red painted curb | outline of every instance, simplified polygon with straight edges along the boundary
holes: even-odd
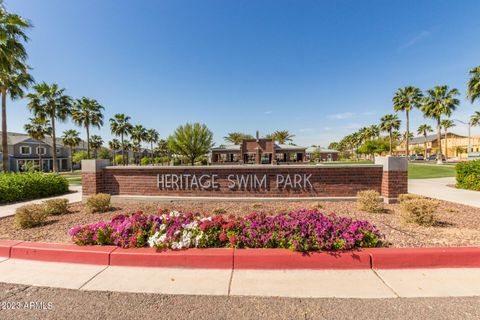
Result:
[[[115,266],[131,266],[154,267],[210,268],[227,269],[233,269],[233,249],[223,248],[196,249],[178,250],[171,250],[159,251],[153,248],[137,248],[125,249],[119,248],[110,254],[110,265]]]
[[[375,248],[362,250],[371,254],[372,258],[372,269],[401,269],[424,268],[465,268],[480,267],[480,247],[445,247],[443,248]]]
[[[0,257],[4,257],[9,258],[11,253],[11,247],[15,245],[19,244],[23,241],[7,240],[0,240]]]
[[[86,264],[105,265],[109,265],[109,258],[111,252],[117,249],[117,247],[109,246],[82,246],[63,244],[29,242],[28,242],[23,242],[16,245],[12,246],[11,251],[10,258],[19,259],[37,260],[42,261]]]
[[[304,253],[296,252],[286,249],[237,249],[234,255],[234,269],[371,269],[370,255],[361,251],[345,252],[320,252]]]

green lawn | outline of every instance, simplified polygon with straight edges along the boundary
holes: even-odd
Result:
[[[74,171],[73,173],[71,172],[60,172],[60,176],[61,175],[66,178],[69,184],[72,185],[80,185],[82,182],[80,171]]]
[[[451,165],[447,164],[443,165],[431,164],[423,164],[409,163],[408,168],[408,179],[421,179],[432,178],[451,177],[456,177],[455,165]]]
[[[343,161],[325,162],[321,162],[321,164],[328,165],[336,165],[341,164],[339,165],[350,164],[373,164],[373,161],[367,160],[361,160],[359,161]]]

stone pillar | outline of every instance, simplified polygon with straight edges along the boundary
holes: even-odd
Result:
[[[91,160],[81,160],[82,174],[82,190],[84,198],[88,196],[103,192],[103,169],[110,165],[110,161],[105,159],[95,159]]]
[[[383,165],[383,169],[381,189],[381,195],[383,196],[386,203],[392,203],[396,202],[399,195],[401,194],[408,193],[408,162],[406,157],[399,157],[388,156],[384,157],[375,157],[375,164],[379,165]]]

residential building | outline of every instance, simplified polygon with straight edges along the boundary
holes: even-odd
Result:
[[[26,134],[20,133],[8,132],[7,138],[8,144],[8,150],[9,166],[11,171],[20,172],[25,170],[25,163],[30,161],[46,172],[53,170],[53,155],[52,138],[48,137],[43,141],[39,141],[32,138]],[[59,171],[65,171],[70,170],[70,148],[63,145],[61,138],[57,138],[56,144],[57,144],[57,160]],[[74,149],[74,152],[87,149],[86,141],[81,141],[80,145]],[[2,140],[0,135],[0,145]],[[0,155],[2,153],[0,149]]]

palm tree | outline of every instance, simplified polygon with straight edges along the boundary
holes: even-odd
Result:
[[[81,140],[79,136],[80,134],[77,130],[73,129],[68,129],[70,130],[66,130],[63,132],[62,141],[64,145],[69,147],[70,149],[70,166],[72,173],[73,171],[73,154],[74,148],[75,148],[80,144]]]
[[[397,115],[395,114],[389,114],[387,115],[386,115],[381,118],[380,129],[385,132],[389,132],[389,154],[392,155],[393,140],[393,136],[392,132],[395,130],[399,130],[401,121],[399,120]]]
[[[135,161],[137,165],[137,155],[141,150],[141,144],[146,138],[146,129],[141,125],[135,125],[132,129],[130,134],[134,149]]]
[[[52,134],[52,128],[48,119],[36,118],[30,118],[30,123],[24,125],[24,129],[27,134],[33,139],[39,142],[44,142],[46,136]],[[42,153],[37,150],[39,161],[39,170],[43,172],[42,157]]]
[[[28,56],[23,43],[28,41],[25,30],[31,27],[31,24],[21,16],[7,12],[1,1],[0,3],[0,92],[2,96],[2,164],[4,173],[9,171],[8,148],[7,114],[6,110],[7,94],[13,100],[23,97],[25,89],[33,82],[33,78],[28,73],[29,67],[25,63]]]
[[[94,151],[94,157],[96,160],[97,156],[97,152],[102,146],[104,141],[103,140],[101,136],[97,135],[92,135],[90,138],[89,144]]]
[[[125,115],[126,114],[115,114],[113,118],[110,119],[110,126],[112,133],[121,138],[121,142],[123,159],[123,165],[126,165],[125,149],[125,143],[124,138],[130,134],[132,129],[132,125],[129,122],[131,118],[130,117]]]
[[[441,135],[441,117],[445,115],[445,116],[450,117],[452,113],[460,103],[459,99],[455,98],[460,94],[456,88],[449,90],[448,86],[444,85],[442,86],[437,86],[433,89],[427,90],[427,96],[423,98],[423,103],[421,107],[421,111],[423,112],[425,117],[431,118],[437,120],[437,142],[438,146],[437,151],[437,163],[442,164]]]
[[[480,66],[476,66],[478,67],[472,68],[469,72],[470,76],[471,76],[468,82],[467,91],[467,96],[470,100],[472,104],[476,99],[480,98]]]
[[[272,139],[280,144],[284,144],[288,141],[293,141],[293,137],[296,135],[290,134],[288,130],[278,130],[269,135],[271,139]]]
[[[154,129],[148,129],[146,132],[145,141],[149,143],[150,143],[151,161],[152,165],[154,162],[154,151],[153,144],[158,142],[159,138],[159,133]]]
[[[427,136],[429,132],[433,132],[433,130],[431,126],[426,124],[423,124],[419,126],[417,130],[417,134],[425,136],[424,137],[424,144],[425,160],[427,157]]]
[[[409,140],[410,136],[409,125],[409,112],[415,107],[420,108],[423,94],[422,96],[421,90],[415,87],[411,86],[407,86],[397,90],[393,98],[393,104],[395,112],[404,111],[406,119],[406,132],[405,136],[406,140],[406,156],[409,157]]]
[[[45,118],[51,120],[52,131],[53,163],[53,171],[58,173],[58,170],[56,140],[56,121],[64,122],[71,113],[72,103],[72,98],[64,94],[65,89],[59,88],[57,84],[48,85],[48,84],[44,82],[36,85],[33,88],[35,92],[27,95],[30,100],[27,107],[38,117],[45,119]]]
[[[196,123],[192,124],[188,123],[177,128],[172,136],[169,137],[168,142],[169,149],[179,155],[183,156],[189,160],[192,166],[193,166],[198,158],[203,156],[208,153],[213,146],[213,134],[205,124]]]
[[[445,140],[445,157],[447,161],[448,159],[448,147],[447,143],[448,139],[448,129],[454,127],[455,125],[454,121],[449,119],[445,119],[441,121],[441,126],[442,126],[444,130]]]
[[[109,148],[111,149],[112,153],[113,165],[116,165],[116,158],[115,160],[116,154],[116,150],[119,150],[121,146],[120,142],[116,139],[112,139],[112,140],[108,142]]]
[[[77,100],[72,111],[72,119],[75,124],[86,129],[87,141],[87,155],[90,159],[90,127],[93,126],[99,129],[103,126],[103,116],[102,111],[105,108],[99,104],[96,100],[83,97]]]
[[[253,139],[253,136],[251,135],[239,132],[230,132],[232,133],[228,133],[224,138],[225,141],[231,143],[235,145],[237,145],[241,144],[242,140],[249,139]]]
[[[471,126],[479,126],[480,124],[480,111],[475,111],[475,112],[471,117],[470,122]]]

